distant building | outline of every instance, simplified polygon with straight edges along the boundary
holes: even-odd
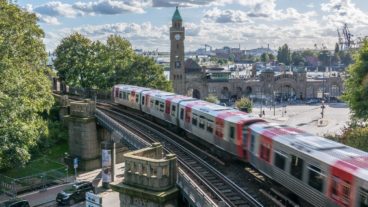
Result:
[[[273,67],[267,67],[255,64],[252,66],[248,64],[235,65],[224,68],[213,66],[202,67],[197,62],[192,59],[187,59],[184,63],[184,48],[185,30],[182,24],[182,19],[177,8],[172,19],[172,26],[170,30],[171,49],[170,52],[170,79],[173,84],[174,91],[179,94],[192,96],[196,98],[204,98],[211,94],[215,95],[224,102],[237,99],[243,96],[247,96],[253,99],[262,99],[268,101],[273,98],[278,101],[287,101],[293,99],[318,98],[327,97],[337,97],[341,95],[343,90],[343,81],[341,76],[337,73],[307,73],[306,68],[294,68],[277,66]],[[232,54],[240,54],[244,52],[238,48],[223,47],[225,48],[213,50],[217,56],[225,58]],[[259,48],[245,51],[245,54],[249,54],[258,56],[266,52],[275,54],[276,52],[267,48]]]

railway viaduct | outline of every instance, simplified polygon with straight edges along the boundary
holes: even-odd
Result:
[[[162,151],[162,147],[159,143],[151,145],[142,141],[133,133],[120,125],[106,114],[96,108],[96,103],[88,99],[77,101],[69,100],[67,95],[59,95],[55,94],[54,96],[59,106],[59,115],[61,119],[68,127],[69,140],[68,138],[69,154],[65,161],[73,168],[73,159],[78,157],[79,161],[78,169],[85,171],[102,168],[102,174],[106,172],[106,168],[111,174],[111,180],[106,181],[102,180],[103,184],[109,183],[111,188],[120,193],[120,206],[127,206],[127,203],[132,202],[128,205],[141,206],[177,206],[173,204],[180,196],[187,202],[188,206],[219,206],[209,196],[204,193],[194,180],[176,167],[176,159],[175,155],[167,155],[163,158]],[[124,174],[131,175],[126,177],[124,183],[115,183],[115,163],[125,162],[131,165],[141,166],[136,168],[131,168],[128,174],[126,170]],[[142,163],[146,163],[146,166],[150,166],[151,172],[156,172],[155,175],[141,175],[137,172],[142,170]],[[171,166],[169,171],[170,179],[175,181],[168,183],[162,175],[164,166]],[[103,165],[106,154],[111,155],[111,166]],[[139,153],[124,155],[127,151],[141,149]],[[180,188],[180,194],[177,194],[177,188]],[[173,195],[176,196],[173,201]]]

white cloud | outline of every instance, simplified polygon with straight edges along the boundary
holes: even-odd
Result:
[[[144,11],[142,7],[135,1],[128,1],[124,2],[124,1],[102,0],[98,0],[100,1],[84,3],[85,2],[76,2],[73,6],[74,9],[82,12],[86,14],[105,14],[110,15],[123,13],[128,12],[139,13],[143,13]]]
[[[239,10],[221,10],[216,7],[212,9],[205,12],[204,17],[206,19],[214,22],[221,23],[241,23],[246,22],[250,23],[251,22],[247,16],[248,15],[244,12]]]
[[[356,5],[350,1],[352,0],[331,0],[327,3],[322,3],[321,6],[321,10],[328,13],[328,14],[324,16],[324,20],[336,27],[340,27],[343,23],[347,23],[353,26],[356,25],[368,25],[368,15],[364,12],[355,6]]]

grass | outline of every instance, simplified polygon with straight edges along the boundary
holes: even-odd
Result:
[[[68,145],[65,141],[65,143],[60,143],[55,145],[47,150],[45,153],[41,153],[37,155],[24,167],[22,167],[10,169],[2,173],[4,175],[13,178],[19,178],[29,176],[47,171],[63,168],[66,166],[60,163],[62,158],[64,157],[64,153],[68,151]]]

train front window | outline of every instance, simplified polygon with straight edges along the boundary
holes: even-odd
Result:
[[[321,192],[323,191],[323,185],[325,176],[321,169],[318,168],[314,166],[310,165],[308,168],[309,174],[308,180],[308,184],[312,187]]]
[[[360,207],[368,207],[368,190],[361,188],[360,189]]]
[[[294,155],[291,155],[291,163],[290,174],[299,179],[302,180],[303,174],[303,170],[304,160]]]

